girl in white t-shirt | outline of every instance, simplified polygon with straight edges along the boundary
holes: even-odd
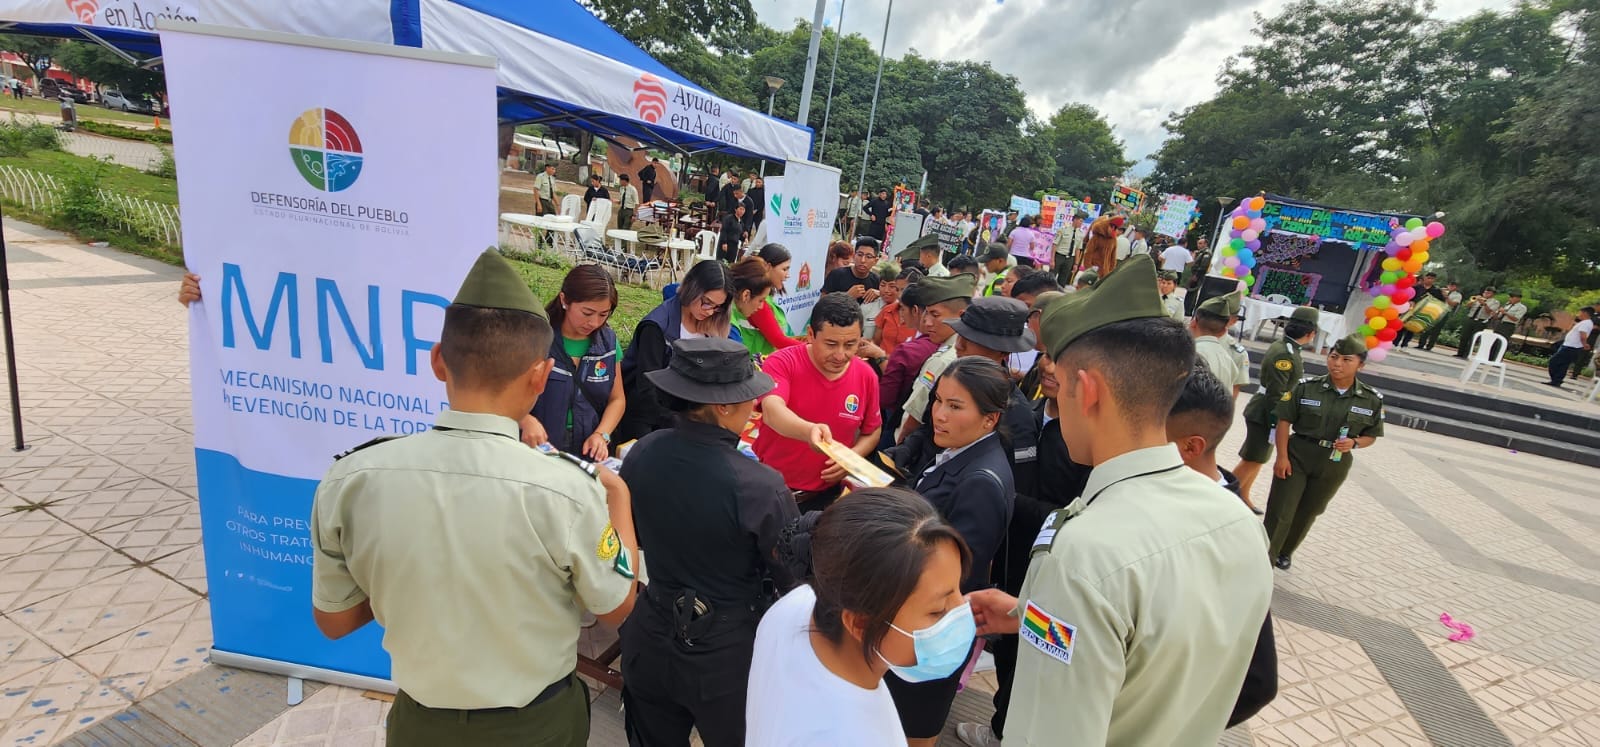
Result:
[[[891,668],[904,677],[945,677],[966,662],[975,634],[970,608],[959,590],[971,555],[957,532],[919,495],[898,489],[871,489],[853,493],[825,511],[812,534],[813,582],[794,589],[765,613],[758,630],[748,688],[746,744],[750,747],[875,746],[906,744],[896,707],[882,680]]]

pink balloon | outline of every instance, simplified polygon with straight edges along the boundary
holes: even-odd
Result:
[[[1408,233],[1401,233],[1394,238],[1395,243],[1401,247],[1409,247],[1414,242],[1414,238]]]
[[[1426,235],[1431,239],[1437,239],[1445,233],[1445,226],[1437,221],[1428,223],[1425,227]]]
[[[1398,290],[1396,286],[1392,284],[1384,284],[1379,286],[1378,291],[1379,295],[1388,296],[1394,296],[1397,290]]]
[[[1247,294],[1249,293],[1250,288],[1248,282],[1247,284],[1242,278],[1239,282],[1238,287],[1239,290]]]
[[[1232,256],[1230,257],[1225,257],[1223,261],[1224,265],[1231,268],[1236,268],[1239,266],[1240,262],[1237,256]]]
[[[1387,358],[1389,347],[1393,344],[1385,342],[1377,348],[1372,349],[1367,352],[1367,358],[1369,362],[1381,362]]]
[[[1410,302],[1406,302],[1392,307],[1396,309],[1397,313],[1403,314],[1409,311],[1412,305]]]
[[[1250,228],[1258,233],[1264,232],[1266,229],[1266,224],[1264,219],[1260,218],[1256,218],[1251,221]]]
[[[1241,232],[1240,238],[1244,239],[1248,243],[1258,240],[1259,234],[1256,230],[1248,229]]]

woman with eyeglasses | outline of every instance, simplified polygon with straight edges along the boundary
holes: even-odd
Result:
[[[846,745],[903,745],[906,737],[884,678],[891,671],[903,677],[939,679],[959,672],[972,648],[976,630],[970,607],[962,596],[961,583],[973,562],[961,535],[923,498],[902,489],[869,489],[856,492],[823,512],[809,536],[810,581],[785,595],[764,616],[758,628],[746,702],[746,744],[752,747]]]
[[[680,339],[696,339],[710,337],[730,337],[730,309],[734,294],[732,277],[727,266],[717,261],[702,261],[694,265],[686,274],[675,295],[654,309],[638,324],[620,366],[627,405],[614,439],[619,445],[672,425],[672,416],[659,400],[655,388],[644,374],[666,368],[671,356],[671,344]]]

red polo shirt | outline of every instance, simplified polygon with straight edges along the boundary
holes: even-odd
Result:
[[[878,430],[882,424],[876,371],[859,359],[853,359],[844,374],[836,380],[829,381],[809,358],[809,345],[798,345],[777,351],[766,358],[762,369],[775,380],[776,387],[768,396],[779,396],[794,413],[808,422],[827,424],[836,441],[852,447],[862,434]],[[753,447],[759,459],[782,474],[786,484],[792,490],[818,491],[829,487],[820,477],[828,460],[808,443],[783,437],[768,427],[762,427]]]

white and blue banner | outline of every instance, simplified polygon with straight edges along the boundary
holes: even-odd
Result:
[[[784,311],[792,334],[805,334],[811,309],[819,298],[824,279],[827,252],[832,240],[834,223],[838,214],[840,170],[816,162],[788,160],[782,176],[766,180],[766,241],[782,244],[791,251],[792,258],[791,269],[782,295],[776,301]]]
[[[496,243],[497,180],[495,71],[490,60],[393,47],[197,27],[161,33],[174,125],[186,265],[202,278],[203,301],[190,305],[190,347],[198,485],[215,648],[224,659],[267,662],[286,671],[331,672],[387,680],[390,668],[376,624],[338,641],[327,640],[312,623],[309,519],[314,489],[336,455],[375,437],[427,430],[446,401],[428,361],[449,299],[476,256]]]

